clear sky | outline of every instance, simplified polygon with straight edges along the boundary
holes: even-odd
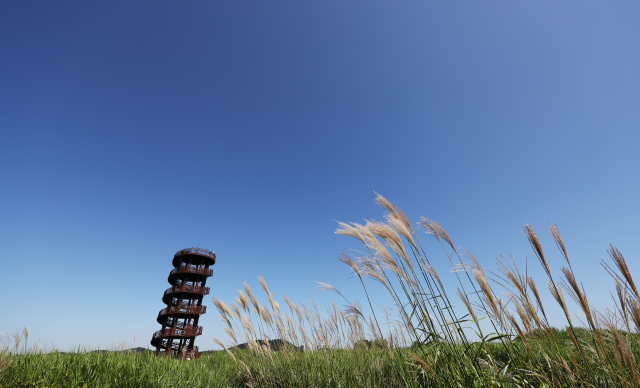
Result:
[[[216,348],[210,337],[225,337],[210,296],[231,302],[244,281],[259,290],[258,275],[265,277],[274,295],[327,304],[337,295],[316,292],[314,280],[337,286],[350,299],[365,302],[361,287],[337,259],[341,250],[362,249],[357,241],[333,234],[338,221],[381,219],[384,211],[373,204],[374,190],[399,205],[415,223],[421,215],[441,222],[457,246],[468,248],[489,269],[498,254],[512,254],[519,263],[530,257],[530,273],[540,282],[546,281],[521,230],[527,222],[541,235],[557,274],[562,263],[545,228],[545,220],[559,225],[577,274],[594,306],[605,306],[614,283],[598,265],[611,242],[627,257],[632,273],[640,280],[639,199],[640,132],[640,4],[636,1],[426,1],[386,2],[325,0],[313,2],[181,1],[0,1],[0,293],[4,301],[0,319],[0,332],[9,333],[26,326],[33,341],[65,350],[73,346],[108,346],[123,341],[147,347],[154,331],[174,252],[194,245],[215,251],[218,258],[205,302],[210,310],[200,321],[205,331],[195,342],[203,350]],[[438,244],[424,234],[427,251],[444,278],[453,281]],[[375,306],[389,303],[381,289],[372,285]],[[544,298],[552,304],[548,291],[541,285]]]

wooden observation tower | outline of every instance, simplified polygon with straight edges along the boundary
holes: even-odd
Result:
[[[200,315],[206,313],[206,306],[202,305],[203,296],[209,294],[209,287],[205,287],[207,278],[213,274],[210,266],[215,264],[216,256],[214,252],[199,248],[188,248],[177,252],[174,256],[172,263],[175,268],[169,273],[168,282],[172,285],[164,293],[162,300],[168,306],[159,312],[157,322],[162,325],[162,329],[154,333],[150,344],[156,347],[156,354],[164,353],[185,359],[194,359],[200,356],[198,348],[194,346],[195,338],[202,333],[202,327],[198,325]]]

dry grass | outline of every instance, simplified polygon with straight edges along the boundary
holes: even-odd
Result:
[[[441,276],[434,270],[409,219],[399,207],[378,195],[374,201],[386,210],[383,221],[368,221],[364,224],[339,222],[336,234],[352,237],[364,245],[366,253],[352,256],[343,252],[339,259],[362,284],[370,306],[368,279],[388,291],[394,303],[392,319],[386,310],[382,321],[378,316],[366,317],[360,305],[350,302],[336,287],[320,282],[317,289],[336,293],[347,302],[346,308],[338,308],[335,304],[321,313],[315,303],[297,305],[284,296],[289,311],[282,313],[262,277],[260,283],[268,298],[271,307],[260,305],[246,282],[245,289],[251,300],[251,306],[242,291],[230,309],[220,301],[214,300],[232,341],[227,348],[246,341],[251,351],[233,354],[247,380],[256,386],[287,386],[282,378],[283,369],[296,376],[305,375],[311,359],[313,365],[324,365],[323,373],[330,375],[345,362],[339,349],[353,349],[366,338],[386,340],[386,349],[377,356],[386,367],[370,373],[393,376],[403,381],[401,386],[574,387],[640,387],[637,361],[640,356],[640,297],[623,255],[613,246],[608,250],[614,266],[603,263],[605,270],[613,277],[617,296],[612,307],[603,313],[596,311],[589,303],[586,291],[573,272],[567,248],[556,225],[548,224],[549,232],[568,267],[561,267],[559,278],[554,278],[540,238],[529,224],[524,226],[524,232],[546,276],[549,291],[565,314],[566,329],[559,331],[550,326],[536,282],[526,271],[521,272],[515,260],[502,257],[496,261],[497,272],[486,271],[470,252],[456,248],[451,237],[439,223],[423,217],[417,225],[439,242],[458,282],[457,296],[461,304],[449,298]],[[258,340],[285,339],[295,346],[311,351],[301,358],[293,348],[277,354]],[[586,317],[586,328],[575,327],[563,292],[567,293]],[[362,371],[355,360],[347,363],[351,369]],[[381,379],[361,386],[384,386]],[[307,376],[305,381],[311,386],[319,382]],[[464,306],[463,317],[453,304]],[[480,337],[480,341],[469,340],[471,333]],[[394,329],[384,332],[379,329],[388,325]],[[228,312],[243,309],[242,316]]]

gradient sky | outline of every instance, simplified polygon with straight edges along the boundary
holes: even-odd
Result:
[[[0,332],[13,332],[25,326],[38,345],[58,348],[110,346],[125,341],[145,348],[159,325],[156,320],[174,252],[194,245],[215,251],[218,258],[205,302],[210,311],[199,320],[205,331],[195,342],[203,350],[216,348],[210,337],[226,338],[210,299],[213,295],[230,304],[244,281],[259,290],[258,275],[265,277],[274,295],[326,305],[338,295],[316,292],[314,280],[336,285],[350,300],[366,301],[360,285],[336,259],[342,250],[363,249],[355,240],[335,235],[336,220],[360,222],[382,218],[384,212],[373,204],[374,190],[399,205],[415,223],[421,215],[441,222],[457,246],[468,248],[490,270],[497,255],[511,253],[520,265],[529,257],[529,272],[537,280],[550,310],[554,312],[543,274],[521,229],[529,222],[541,236],[556,275],[563,264],[545,228],[545,220],[559,225],[577,273],[595,307],[607,306],[615,283],[598,265],[611,242],[626,256],[633,275],[640,276],[639,178],[640,152],[640,4],[636,1],[445,1],[382,2],[325,0],[316,2],[178,1],[60,1],[0,1],[0,292],[5,302],[0,318]],[[437,241],[424,234],[423,242],[440,275],[456,285]],[[381,289],[371,284],[375,307],[390,303]]]

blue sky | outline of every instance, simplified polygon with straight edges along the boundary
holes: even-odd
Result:
[[[471,2],[243,2],[131,2],[20,2],[0,1],[0,259],[3,278],[0,291],[7,303],[0,317],[0,331],[7,333],[26,326],[32,339],[50,347],[107,346],[124,341],[147,347],[154,330],[174,252],[194,245],[215,251],[219,259],[208,282],[212,295],[230,303],[244,281],[258,289],[257,275],[264,276],[274,294],[326,304],[335,296],[316,292],[314,280],[336,285],[349,299],[365,301],[361,287],[337,259],[341,250],[362,249],[355,240],[333,234],[337,220],[358,222],[382,218],[383,210],[373,205],[374,190],[400,206],[415,223],[421,215],[439,221],[457,244],[471,250],[488,269],[498,254],[512,255],[520,263],[530,258],[530,271],[540,283],[545,279],[521,230],[527,222],[542,236],[557,275],[562,264],[545,229],[545,220],[559,225],[577,274],[594,306],[606,306],[613,283],[598,266],[611,242],[627,257],[632,273],[640,276],[639,210],[640,78],[640,5],[636,2],[505,1]],[[211,336],[225,337],[209,297],[210,311],[200,320],[205,332],[195,343],[203,350],[215,348]],[[449,269],[437,243],[425,235],[423,242],[441,274]],[[388,304],[388,297],[373,285],[374,305]]]

